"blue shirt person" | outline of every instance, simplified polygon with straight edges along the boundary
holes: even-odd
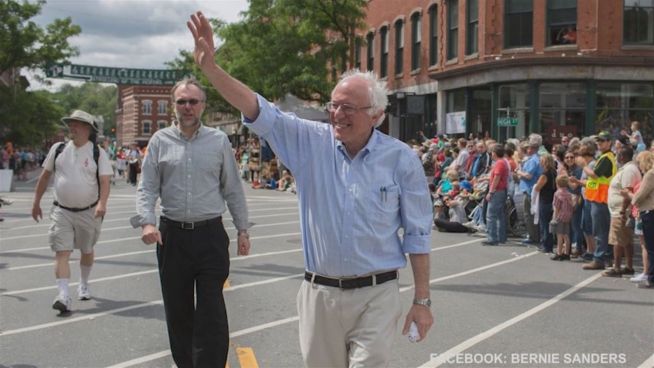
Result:
[[[194,59],[221,96],[241,112],[248,127],[264,138],[286,166],[290,168],[297,182],[306,272],[297,300],[301,351],[305,366],[387,366],[392,354],[393,337],[401,312],[396,271],[406,265],[405,253],[409,253],[415,285],[414,302],[405,319],[403,333],[407,333],[412,322],[416,323],[420,338],[424,339],[433,322],[429,297],[429,259],[432,211],[429,194],[420,162],[406,145],[373,129],[383,121],[388,92],[372,73],[353,72],[344,74],[334,89],[327,107],[331,124],[308,121],[280,111],[249,88],[226,73],[212,58],[214,50],[212,28],[202,13],[197,12],[187,24],[195,39]],[[401,228],[404,236],[398,235]]]

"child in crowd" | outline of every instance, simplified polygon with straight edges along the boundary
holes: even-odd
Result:
[[[557,190],[554,194],[553,203],[554,212],[553,217],[553,221],[549,224],[553,227],[550,231],[556,234],[557,242],[557,253],[550,259],[555,260],[570,260],[571,249],[570,232],[570,224],[573,215],[575,199],[573,194],[570,193],[568,189],[569,180],[567,175],[559,175],[556,179]]]

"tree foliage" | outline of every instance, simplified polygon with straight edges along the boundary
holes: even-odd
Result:
[[[33,144],[38,143],[56,130],[58,121],[63,111],[49,99],[47,92],[33,92],[25,91],[25,86],[20,83],[17,71],[23,68],[44,68],[51,63],[61,63],[78,54],[78,50],[67,42],[69,38],[82,32],[79,26],[73,25],[70,18],[57,19],[43,29],[29,19],[39,14],[45,1],[41,0],[34,2],[7,0],[0,0],[0,75],[15,76],[9,80],[9,86],[0,85],[0,139],[9,139],[18,144]]]
[[[243,21],[230,24],[212,20],[215,32],[223,41],[216,54],[217,62],[229,73],[269,99],[278,99],[290,93],[304,100],[325,102],[328,98],[336,75],[351,67],[355,30],[364,26],[366,0],[251,0],[249,8],[243,15]],[[194,75],[202,75],[195,66],[190,53],[182,51],[179,58],[168,65],[192,70]],[[230,111],[226,103],[216,96],[209,95],[208,105],[222,111]]]
[[[115,126],[115,114],[117,103],[117,89],[115,85],[105,86],[98,83],[85,83],[80,86],[74,86],[67,84],[61,87],[59,91],[51,94],[51,98],[57,105],[61,107],[63,114],[70,114],[73,110],[80,109],[85,111],[93,115],[102,117],[104,121],[103,131],[105,135],[112,135],[112,130]]]
[[[79,26],[73,25],[70,17],[63,19],[56,19],[44,29],[29,20],[39,14],[45,1],[41,0],[31,3],[26,1],[20,2],[13,0],[0,0],[0,74],[14,68],[45,68],[47,64],[65,62],[71,57],[78,55],[79,51],[68,43],[68,38],[79,34],[82,30]]]

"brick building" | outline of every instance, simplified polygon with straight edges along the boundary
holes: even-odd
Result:
[[[369,0],[366,22],[369,28],[361,31],[361,41],[355,49],[355,66],[365,70],[373,70],[386,81],[390,91],[391,107],[386,128],[390,134],[404,140],[414,138],[419,129],[428,135],[438,133],[488,135],[503,139],[509,136],[522,137],[531,132],[542,132],[548,141],[557,142],[562,134],[588,135],[604,128],[616,133],[634,120],[639,120],[646,136],[654,138],[654,0]]]
[[[132,143],[137,143],[140,147],[145,146],[154,132],[159,129],[169,126],[173,118],[173,111],[171,107],[171,101],[170,92],[173,86],[151,85],[134,86],[118,85],[118,105],[116,113],[116,137],[118,144],[127,146]]]

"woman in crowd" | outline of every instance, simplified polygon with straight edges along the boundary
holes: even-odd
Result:
[[[571,177],[571,182],[580,188],[583,200],[581,227],[586,246],[586,250],[582,255],[584,261],[592,261],[595,248],[595,239],[592,233],[592,223],[591,206],[590,202],[586,200],[585,187],[587,179],[586,173],[582,171],[580,179],[576,179],[575,176]],[[595,160],[594,156],[595,150],[594,146],[590,144],[582,144],[580,151],[580,155],[577,159],[577,166],[587,166],[592,169],[595,165]]]
[[[643,178],[631,201],[632,205],[638,209],[639,223],[635,226],[641,228],[642,234],[641,239],[641,244],[644,244],[643,256],[644,270],[644,275],[637,277],[635,281],[639,282],[639,286],[650,288],[654,286],[654,264],[648,256],[654,254],[654,152],[649,152],[638,156],[637,160],[640,170],[644,173]],[[626,190],[625,195],[629,197],[631,196]]]
[[[542,168],[542,173],[533,189],[539,193],[539,200],[538,204],[539,212],[539,219],[540,237],[541,243],[540,250],[545,253],[551,253],[553,250],[553,234],[550,232],[549,225],[552,219],[553,211],[553,199],[556,188],[556,171],[555,162],[553,156],[549,154],[544,154],[539,161]]]

